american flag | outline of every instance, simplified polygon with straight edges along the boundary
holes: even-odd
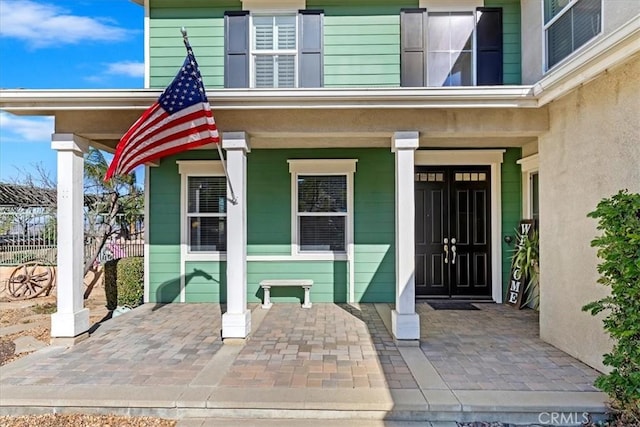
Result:
[[[113,175],[126,175],[138,165],[213,142],[219,143],[219,136],[203,83],[193,51],[186,38],[187,55],[183,65],[178,74],[153,105],[135,122],[118,143],[115,155],[108,169],[105,180],[109,180]]]

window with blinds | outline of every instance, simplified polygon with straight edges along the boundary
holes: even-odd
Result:
[[[544,4],[545,10],[545,24],[544,28],[546,43],[546,65],[548,69],[554,66],[601,32],[602,22],[602,0],[545,0]]]
[[[346,248],[346,225],[348,212],[347,203],[347,175],[297,175],[297,222],[299,247],[300,251],[322,251],[345,252]]]
[[[188,243],[190,252],[221,252],[226,251],[226,182],[223,176],[188,176],[187,181],[187,217],[189,230],[188,234],[189,238]]]
[[[253,64],[253,87],[261,88],[275,88],[296,87],[296,73],[297,38],[296,15],[276,15],[268,16],[261,15],[252,17],[252,47],[251,52]]]

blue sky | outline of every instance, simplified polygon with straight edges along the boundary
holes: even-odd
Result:
[[[103,89],[142,88],[144,84],[144,8],[128,0],[0,0],[0,89]],[[56,154],[50,147],[54,121],[47,117],[17,116],[0,111],[0,182],[19,180],[29,173],[34,173],[35,165],[40,164],[55,180],[56,170]]]

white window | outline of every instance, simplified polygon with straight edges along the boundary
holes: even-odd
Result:
[[[539,203],[539,159],[538,154],[535,154],[518,160],[517,163],[521,165],[522,175],[523,212],[523,218],[528,219],[540,220]]]
[[[218,253],[226,251],[227,211],[227,185],[223,170],[219,161],[178,161],[182,182],[182,210],[181,214],[183,231],[182,236],[182,243],[186,248],[185,255],[204,253]]]
[[[473,12],[428,12],[427,60],[427,76],[428,86],[470,86],[475,84],[474,49],[475,16]]]
[[[546,45],[546,69],[551,68],[601,32],[602,24],[602,0],[544,0],[544,30]]]
[[[340,254],[346,254],[353,239],[353,175],[355,171],[356,159],[336,159],[326,160],[289,160],[290,170],[292,174],[292,218],[293,254],[327,253]]]
[[[283,15],[253,15],[251,24],[252,40],[251,47],[252,87],[261,88],[285,88],[296,87],[297,77],[296,73],[297,65],[297,14],[285,14]]]

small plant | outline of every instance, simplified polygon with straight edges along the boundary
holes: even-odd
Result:
[[[144,265],[142,257],[130,257],[121,259],[117,262],[117,296],[118,306],[122,306],[130,308],[135,308],[143,303],[144,284],[143,280],[144,274]]]
[[[539,307],[539,234],[538,230],[534,228],[528,233],[517,232],[516,243],[516,247],[512,256],[512,269],[519,269],[525,282],[525,286],[524,290],[525,300],[521,305],[531,305],[536,311]]]
[[[597,253],[602,262],[597,267],[601,276],[598,282],[611,288],[611,295],[585,305],[582,309],[596,315],[606,311],[606,316],[603,320],[605,329],[615,342],[611,352],[604,355],[603,363],[613,368],[609,374],[601,375],[594,384],[609,395],[612,400],[611,404],[615,415],[623,425],[640,425],[640,195],[623,190],[610,198],[602,199],[595,210],[587,215],[598,220],[598,230],[602,230],[602,235],[592,240],[591,246],[599,248]]]
[[[32,307],[32,311],[37,314],[51,314],[57,311],[57,305],[54,303],[46,303],[44,304],[39,304]]]

